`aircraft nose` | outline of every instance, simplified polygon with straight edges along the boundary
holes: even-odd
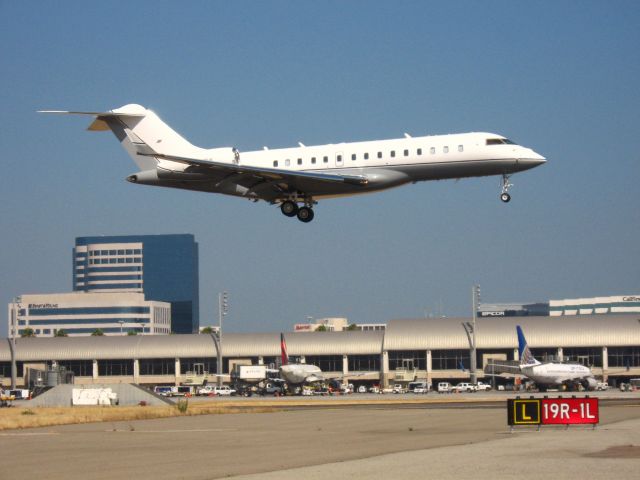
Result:
[[[518,163],[523,166],[530,168],[546,163],[547,159],[543,156],[530,149],[528,149],[522,157],[518,159]]]

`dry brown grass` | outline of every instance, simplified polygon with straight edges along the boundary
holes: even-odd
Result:
[[[273,409],[253,405],[248,408],[240,408],[229,405],[196,405],[190,404],[186,413],[182,413],[174,406],[143,406],[112,407],[108,406],[100,407],[89,406],[85,407],[48,407],[26,408],[5,408],[0,410],[0,431],[5,430],[43,427],[70,424],[142,420],[182,416],[211,414],[246,413],[259,413],[273,411]]]
[[[129,421],[163,418],[180,416],[239,413],[266,413],[289,408],[306,407],[328,408],[355,405],[378,405],[436,403],[465,402],[474,403],[475,399],[456,396],[415,398],[410,399],[400,396],[364,400],[346,396],[342,398],[310,399],[295,397],[285,397],[256,400],[250,402],[231,399],[225,400],[190,402],[186,413],[181,413],[175,405],[167,406],[69,407],[41,407],[31,408],[17,407],[0,409],[0,430],[31,428],[80,423]],[[26,410],[34,414],[25,414]]]

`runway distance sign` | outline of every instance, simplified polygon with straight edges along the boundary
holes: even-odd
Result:
[[[583,424],[599,424],[599,409],[598,399],[586,397],[578,398],[532,398],[526,399],[509,399],[507,407],[508,411],[508,425],[512,426],[525,425],[560,425]]]

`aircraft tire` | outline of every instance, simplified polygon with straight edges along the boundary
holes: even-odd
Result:
[[[304,223],[307,223],[312,221],[314,217],[314,213],[312,209],[308,207],[302,207],[298,209],[297,216],[300,221]]]
[[[280,207],[283,214],[288,217],[293,217],[297,215],[299,211],[299,209],[296,203],[292,201],[288,200],[284,202],[283,202]]]
[[[500,198],[502,202],[507,203],[511,200],[511,196],[507,193],[505,192],[500,195]]]

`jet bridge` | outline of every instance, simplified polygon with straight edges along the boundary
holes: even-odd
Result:
[[[504,360],[490,359],[484,367],[484,371],[485,375],[492,375],[509,374],[516,375],[521,374],[520,366],[519,361],[515,360]]]

